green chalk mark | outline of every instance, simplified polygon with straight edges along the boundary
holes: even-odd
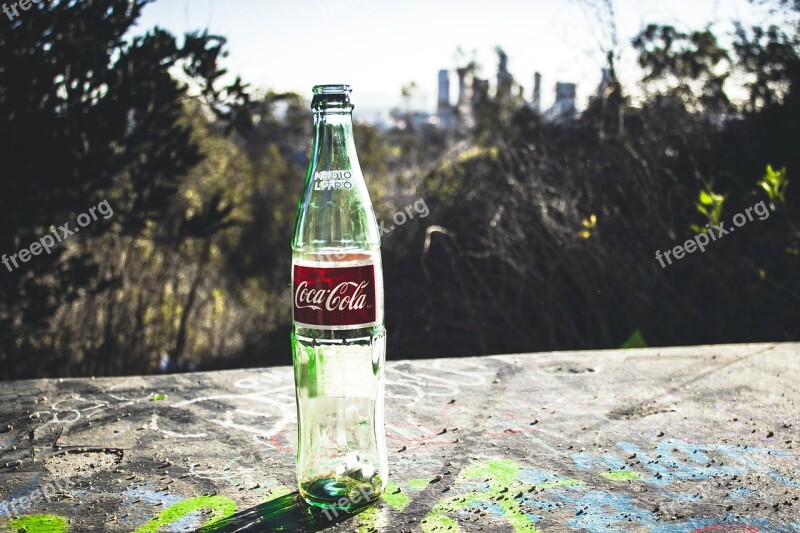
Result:
[[[360,520],[360,524],[356,531],[359,533],[366,533],[384,528],[388,526],[388,521],[385,512],[381,512],[381,508],[371,507],[360,512],[358,516]],[[398,487],[394,482],[389,482],[381,498],[384,501],[395,510],[401,511],[407,507],[410,502],[409,496],[401,492],[397,492]],[[416,480],[419,481],[425,481],[427,485],[427,480]]]
[[[236,512],[237,508],[236,504],[228,498],[223,496],[218,495],[216,496],[201,496],[185,500],[175,504],[158,514],[144,525],[137,529],[134,533],[157,533],[160,527],[166,525],[170,524],[192,513],[205,509],[209,509],[212,511],[204,526],[209,525],[216,521],[230,517]],[[199,531],[208,531],[208,528],[204,527]]]
[[[414,479],[407,482],[406,485],[409,488],[415,490],[422,490],[427,487],[430,483],[430,479]]]
[[[491,460],[487,462],[467,467],[458,478],[469,479],[479,479],[492,478],[489,482],[490,486],[503,485],[511,484],[515,479],[520,469],[519,465],[513,461],[509,460]]]
[[[409,496],[401,492],[397,492],[399,487],[396,484],[389,482],[382,497],[383,500],[394,509],[401,511],[407,507],[410,502]]]
[[[388,522],[385,515],[381,514],[378,509],[374,507],[370,507],[357,515],[360,519],[360,524],[356,531],[358,533],[368,533],[387,526]]]
[[[456,513],[460,510],[468,508],[479,502],[494,503],[500,506],[504,516],[516,533],[534,533],[538,531],[528,518],[520,509],[517,501],[506,496],[501,500],[495,499],[503,495],[497,488],[488,492],[478,493],[471,493],[464,495],[451,497],[438,503],[421,522],[421,528],[426,533],[433,533],[444,528],[455,531],[460,531],[458,523],[447,515]]]
[[[156,393],[155,395],[154,393],[150,399],[152,401],[162,401],[167,399],[169,395]]]
[[[600,476],[613,481],[622,481],[635,479],[639,479],[642,475],[637,472],[629,471],[614,471],[616,472],[601,473]]]
[[[515,500],[506,498],[499,503],[504,512],[504,516],[512,526],[516,532],[525,532],[532,533],[538,531],[536,527],[532,524],[527,516],[519,509],[518,502]]]
[[[28,533],[66,533],[68,528],[66,519],[55,515],[33,515],[10,520],[4,529],[15,533],[21,531]]]
[[[451,530],[456,532],[460,530],[458,523],[445,515],[446,511],[439,513],[435,513],[436,507],[421,521],[421,528],[423,532],[428,533],[439,531],[443,529],[450,531]]]
[[[500,506],[503,511],[503,516],[517,533],[533,533],[539,530],[532,524],[526,514],[521,511],[518,502],[508,494],[509,486],[514,483],[521,468],[516,462],[509,460],[491,460],[484,463],[473,465],[464,469],[456,481],[463,481],[477,479],[482,480],[488,478],[489,489],[484,491],[452,496],[437,503],[421,522],[421,528],[426,533],[432,533],[443,528],[456,532],[460,530],[457,522],[448,516],[456,513],[460,510],[468,508],[479,502],[492,503]],[[575,484],[582,484],[577,480],[564,480],[547,484],[553,486]],[[530,485],[522,484],[521,487],[530,487]]]

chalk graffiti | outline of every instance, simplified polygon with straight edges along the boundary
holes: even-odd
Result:
[[[627,466],[624,460],[616,454],[608,453],[599,456],[584,452],[578,452],[570,455],[577,470],[587,471],[597,468],[606,468],[612,471],[606,478],[614,480],[629,479],[635,476],[645,483],[661,486],[668,486],[676,481],[699,480],[723,476],[742,475],[752,471],[768,476],[781,485],[792,487],[800,487],[800,481],[784,475],[763,465],[758,459],[766,457],[791,457],[790,452],[759,447],[723,444],[694,444],[676,439],[661,439],[654,453],[648,453],[635,444],[623,441],[617,444],[619,449],[636,458],[642,469],[649,471],[649,476],[640,472],[632,473],[623,473]],[[718,462],[711,455],[724,458]]]
[[[387,513],[383,510],[373,506],[367,509],[358,515],[360,519],[359,527],[356,529],[357,533],[367,533],[387,527],[389,524]],[[389,482],[385,492],[380,498],[385,502],[393,509],[397,511],[401,511],[407,507],[410,502],[410,498],[404,493],[400,489],[395,483]]]
[[[236,512],[237,506],[233,501],[226,497],[218,495],[216,496],[200,496],[185,500],[173,505],[159,513],[144,525],[136,529],[134,533],[157,533],[160,527],[172,523],[193,513],[203,510],[210,510],[211,513],[203,526],[208,525],[231,516]]]
[[[432,532],[441,528],[458,530],[458,523],[449,516],[450,515],[481,504],[492,512],[497,507],[502,514],[516,532],[533,532],[537,531],[532,522],[538,521],[540,517],[527,515],[520,510],[518,502],[515,497],[508,497],[503,493],[508,491],[508,485],[512,483],[521,469],[513,460],[492,460],[485,463],[470,466],[463,470],[457,479],[462,482],[487,479],[486,486],[479,491],[474,491],[463,495],[446,498],[435,505],[421,522],[422,529],[426,532]]]
[[[8,531],[13,532],[25,531],[27,533],[65,533],[68,531],[67,524],[67,520],[61,517],[52,515],[33,515],[14,519],[8,522],[6,527]]]
[[[191,418],[200,428],[206,428],[210,423],[253,439],[260,443],[265,441],[270,444],[282,434],[287,426],[294,425],[295,410],[294,405],[294,387],[285,377],[277,373],[265,372],[252,376],[248,376],[234,382],[233,388],[238,392],[201,396],[176,402],[170,406],[180,412],[190,406],[209,404],[206,417]],[[207,434],[204,430],[181,435],[171,434],[162,430],[166,436],[180,436],[186,438],[202,438]],[[236,407],[223,410],[221,414],[216,407],[222,401],[235,403]],[[281,451],[292,451],[284,447],[273,446]],[[181,426],[185,426],[184,417],[180,417]],[[170,412],[165,412],[160,416],[168,416]]]
[[[432,399],[449,399],[459,397],[464,389],[472,389],[482,386],[491,381],[491,375],[487,374],[486,367],[480,363],[472,361],[448,361],[437,359],[429,362],[424,369],[408,363],[401,363],[388,367],[386,371],[387,399],[403,403]]]
[[[426,513],[420,525],[423,531],[468,529],[474,523],[525,532],[570,529],[594,532],[630,529],[660,533],[752,532],[780,530],[800,532],[800,523],[787,524],[752,515],[753,506],[772,512],[772,506],[800,492],[797,457],[790,452],[766,447],[725,444],[702,444],[712,432],[717,443],[726,435],[703,427],[701,421],[672,422],[666,433],[682,435],[686,440],[663,438],[649,444],[598,440],[601,452],[575,451],[547,416],[561,405],[596,407],[591,381],[576,396],[558,395],[547,400],[532,387],[521,391],[537,409],[545,406],[540,424],[529,410],[479,409],[461,400],[498,377],[503,388],[506,373],[514,369],[510,358],[495,357],[479,362],[434,362],[424,368],[404,362],[387,371],[387,399],[404,406],[435,401],[441,410],[387,409],[387,437],[402,451],[394,464],[405,478],[395,478],[382,498],[385,504],[371,507],[352,518],[352,528],[362,532],[396,527],[395,518],[424,494]],[[212,437],[224,443],[245,439],[257,442],[260,450],[241,458],[227,449],[207,448],[187,462],[174,462],[183,469],[175,493],[185,478],[204,481],[188,491],[207,492],[210,485],[224,493],[245,495],[249,506],[254,499],[282,497],[296,493],[262,468],[264,447],[288,465],[295,446],[294,389],[289,371],[283,369],[252,373],[243,379],[227,381],[211,395],[183,395],[179,386],[164,401],[150,402],[154,390],[105,390],[95,399],[77,394],[50,402],[38,415],[40,420],[1,438],[9,450],[27,439],[29,430],[48,447],[55,441],[43,438],[42,428],[103,422],[113,433],[129,431],[149,445],[154,438],[171,446]],[[139,533],[220,525],[244,503],[224,496],[201,496],[185,498],[168,490],[155,491],[138,479],[129,487],[113,494],[122,497],[120,526]],[[661,421],[635,418],[672,405],[670,395],[679,390],[651,390],[661,395],[657,406],[643,405],[634,386],[648,386],[648,372],[633,372],[616,397],[604,399],[606,412],[626,401],[618,416],[633,417],[636,432],[657,430]],[[67,533],[70,522],[56,515],[35,515],[4,520],[0,530]],[[718,483],[739,477],[756,476],[782,492],[781,501],[766,501],[777,493],[743,486],[720,489]],[[472,452],[470,438],[475,439],[475,427],[500,455],[503,449],[513,450],[515,459],[484,456],[486,447]],[[126,407],[147,402],[146,412],[134,421],[123,413]],[[30,449],[21,447],[6,453],[5,459],[25,459]],[[48,478],[32,471],[23,484],[39,486]],[[68,497],[90,499],[95,489],[88,487],[81,494],[71,490]],[[480,457],[463,466],[468,457],[452,457],[466,449]],[[774,420],[790,419],[786,411],[775,408]],[[789,507],[783,507],[772,516],[788,516]],[[533,468],[530,464],[547,465],[557,472]],[[444,480],[430,482],[436,473],[446,474]],[[42,507],[33,506],[29,512],[45,512]],[[746,505],[750,510],[745,519],[740,516]],[[119,478],[128,479],[123,468]],[[582,444],[590,448],[589,437]]]
[[[468,465],[460,471],[446,496],[436,502],[419,524],[425,533],[441,530],[460,531],[460,522],[479,519],[501,520],[518,533],[535,532],[546,515],[571,529],[599,533],[617,525],[658,533],[754,532],[780,529],[790,531],[800,531],[800,524],[777,526],[768,519],[756,517],[741,518],[730,511],[715,518],[689,518],[679,522],[665,523],[657,513],[644,508],[634,497],[603,490],[584,480],[548,472],[508,459],[488,459]],[[748,469],[767,475],[773,472],[753,458],[766,454],[776,457],[788,457],[787,453],[751,447],[722,445],[698,445],[666,438],[656,448],[663,468],[645,464],[641,468],[653,475],[622,468],[624,462],[612,453],[596,457],[581,452],[572,456],[576,470],[614,483],[631,482],[664,486],[663,479],[678,481],[701,480],[722,475],[737,475]],[[191,517],[204,510],[209,512],[200,530],[213,530],[237,512],[236,502],[224,496],[197,496],[176,502],[135,529],[133,533],[156,533],[161,528]],[[369,508],[357,516],[357,531],[362,532],[384,529],[392,523],[389,513],[406,509],[416,494],[429,489],[434,482],[429,479],[413,479],[390,484],[382,498],[387,506]],[[9,521],[3,526],[11,531],[67,533],[67,520],[51,515],[34,515]],[[617,446],[626,453],[633,453],[644,462],[651,460],[642,450],[627,442],[622,442]],[[709,466],[714,453],[721,453],[737,464],[726,470],[724,465]],[[688,493],[658,492],[672,501],[695,501],[698,496]],[[275,485],[269,497],[287,495],[290,489]],[[742,490],[730,493],[729,498],[735,500],[747,498],[751,491]],[[773,475],[772,479],[793,486],[795,480]],[[694,458],[689,462],[677,460],[677,453]],[[433,466],[442,466],[440,461],[430,460]],[[234,459],[226,467],[237,465]],[[612,472],[597,472],[610,468]]]
[[[605,532],[617,523],[620,527],[633,527],[655,533],[683,533],[687,531],[755,531],[776,529],[775,524],[764,518],[749,517],[745,520],[732,512],[725,512],[715,519],[689,518],[679,523],[664,523],[661,516],[649,509],[642,508],[642,504],[632,497],[599,489],[582,480],[553,474],[529,467],[524,467],[512,460],[489,460],[466,467],[459,475],[452,487],[452,495],[437,502],[421,523],[423,531],[430,532],[441,530],[459,531],[459,521],[473,518],[475,512],[489,513],[505,521],[517,532],[537,531],[536,525],[544,519],[542,512],[556,512],[560,517],[559,522],[572,528],[597,533]],[[666,438],[658,447],[660,465],[646,464],[654,475],[644,476],[638,472],[624,469],[624,461],[610,453],[596,458],[581,452],[572,456],[578,471],[591,471],[612,482],[640,482],[663,486],[678,480],[700,480],[723,475],[736,475],[747,471],[746,466],[754,471],[768,475],[775,473],[754,460],[752,456],[768,453],[766,449],[723,445],[696,445]],[[678,502],[697,501],[699,497],[691,493],[659,492],[660,496]],[[737,466],[711,465],[711,453],[723,453],[730,459],[737,462]],[[619,443],[620,449],[638,454],[643,463],[650,460],[641,450],[635,451],[631,443]],[[679,462],[673,454],[692,455],[694,464]],[[794,487],[795,480],[772,474],[772,479]],[[739,499],[747,497],[747,491],[740,491],[732,496]],[[597,467],[612,468],[612,472],[595,472]],[[770,455],[786,456],[772,449]],[[794,526],[782,526],[790,531],[797,530]]]

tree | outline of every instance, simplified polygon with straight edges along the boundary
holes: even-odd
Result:
[[[737,22],[733,47],[737,57],[737,68],[750,79],[746,84],[748,91],[747,110],[754,111],[762,107],[775,105],[781,103],[791,90],[797,91],[800,84],[800,33],[790,35],[773,25],[767,28],[753,27],[748,32],[742,24]],[[799,96],[795,94],[795,99]]]
[[[114,278],[97,279],[98,265],[89,257],[90,241],[109,231],[135,236],[150,226],[164,224],[171,215],[169,207],[183,177],[203,158],[191,138],[191,128],[181,120],[189,84],[219,117],[227,119],[233,128],[245,124],[249,99],[240,79],[226,86],[220,82],[226,72],[217,65],[224,52],[225,39],[203,33],[186,35],[182,43],[165,31],[156,28],[140,36],[125,38],[149,0],[89,0],[82,2],[42,2],[10,23],[0,24],[0,158],[3,162],[4,191],[0,195],[0,251],[11,255],[50,231],[51,226],[63,224],[103,199],[107,199],[116,212],[110,222],[94,224],[62,246],[0,276],[0,360],[4,377],[18,367],[34,373],[40,332],[47,327],[59,303],[76,299],[84,290],[102,292],[120,281]],[[211,231],[226,214],[223,210],[206,212],[184,225],[188,235]],[[170,72],[181,67],[185,79],[180,83]]]
[[[731,61],[728,51],[720,46],[715,35],[708,29],[687,33],[676,30],[673,26],[650,24],[638,35],[633,39],[633,47],[639,53],[638,62],[644,73],[643,82],[651,93],[665,95],[682,102],[691,109],[700,109],[713,113],[723,113],[730,110],[730,102],[724,90],[725,83],[730,74]]]

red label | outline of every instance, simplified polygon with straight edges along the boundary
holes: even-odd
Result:
[[[294,309],[294,322],[315,326],[353,326],[373,324],[376,320],[376,294],[374,265],[346,267],[311,267],[294,265],[293,275]]]

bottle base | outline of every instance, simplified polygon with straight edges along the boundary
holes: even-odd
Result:
[[[320,478],[303,483],[299,487],[300,494],[309,505],[321,508],[347,511],[359,508],[380,498],[383,492],[383,487],[379,478],[376,476],[368,482],[348,477],[332,477]]]

